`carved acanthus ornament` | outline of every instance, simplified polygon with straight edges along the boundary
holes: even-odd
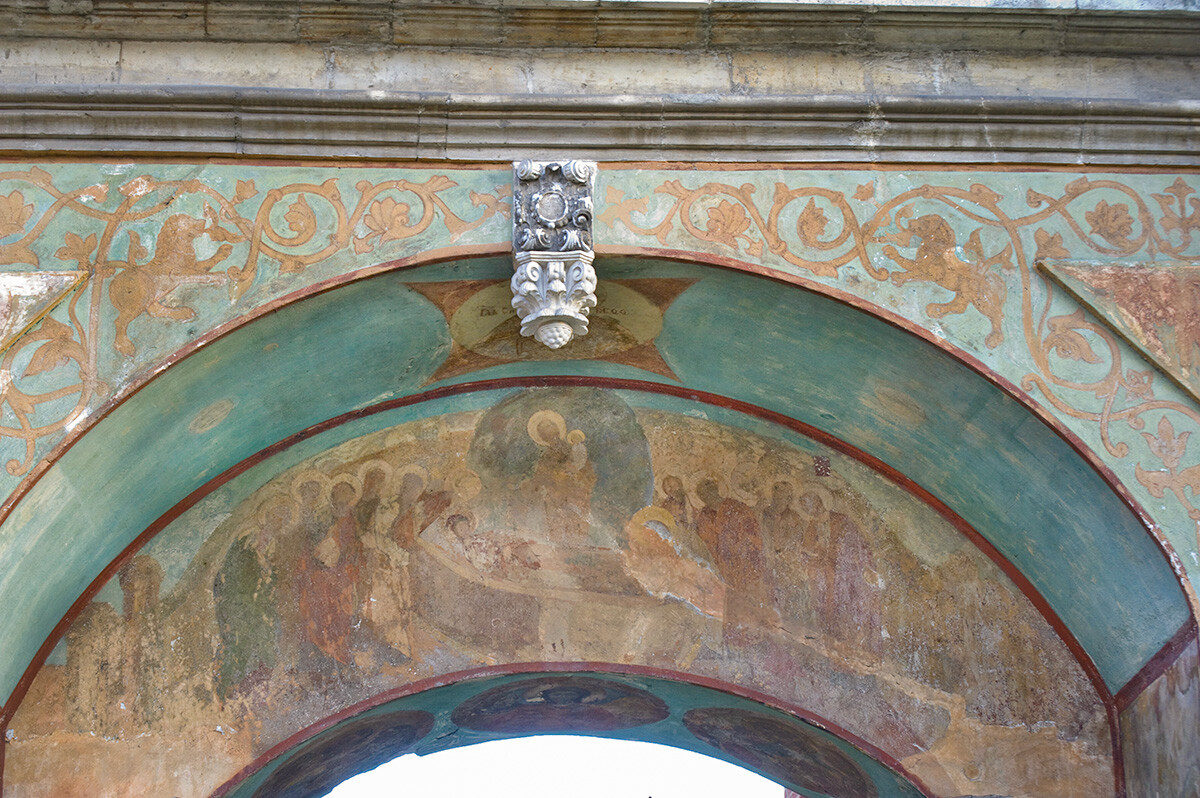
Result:
[[[559,349],[573,338],[587,334],[589,310],[596,305],[596,276],[592,265],[594,254],[592,246],[593,194],[597,164],[584,161],[542,162],[527,161],[514,162],[513,218],[515,272],[511,281],[513,296],[512,305],[520,316],[522,336],[531,336],[552,349]]]

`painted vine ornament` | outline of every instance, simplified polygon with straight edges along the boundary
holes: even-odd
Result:
[[[874,179],[850,191],[778,182],[766,193],[761,185],[708,182],[692,189],[679,179],[666,180],[649,196],[630,196],[609,185],[598,218],[615,232],[619,223],[637,240],[650,238],[669,248],[707,250],[802,270],[825,283],[846,286],[846,269],[857,266],[873,280],[899,288],[915,283],[924,302],[923,315],[936,325],[948,317],[981,315],[989,325],[982,347],[994,351],[1005,345],[1005,334],[1019,331],[1034,370],[1014,377],[1024,391],[1041,395],[1060,417],[1097,424],[1102,450],[1112,458],[1125,459],[1139,439],[1114,428],[1114,421],[1149,442],[1131,474],[1154,499],[1172,495],[1196,524],[1196,542],[1200,546],[1200,482],[1195,465],[1183,466],[1161,453],[1177,451],[1187,460],[1186,433],[1174,438],[1170,419],[1193,428],[1200,424],[1196,405],[1157,397],[1153,369],[1141,370],[1122,353],[1119,338],[1106,325],[1092,322],[1081,309],[1059,314],[1061,294],[1039,281],[1036,266],[1082,257],[1163,262],[1165,267],[1187,268],[1200,261],[1195,245],[1200,227],[1200,197],[1182,177],[1154,192],[1139,191],[1122,181],[1082,176],[1050,194],[1027,188],[1023,205],[980,181],[967,186],[925,184],[889,195]],[[1184,322],[1184,308],[1172,333],[1191,347],[1196,321]],[[1158,425],[1159,436],[1147,435],[1145,416]],[[1083,376],[1063,374],[1073,365]],[[877,290],[857,288],[854,292],[872,295]]]
[[[535,302],[552,287],[587,297],[590,277],[592,201],[613,242],[733,255],[840,287],[964,339],[956,332],[984,322],[978,345],[962,344],[1041,400],[1059,419],[1091,428],[1109,461],[1127,461],[1121,476],[1153,498],[1165,497],[1188,514],[1200,533],[1200,494],[1194,481],[1200,413],[1124,350],[1118,338],[1045,283],[1037,264],[1089,260],[1185,267],[1199,262],[1200,197],[1185,178],[1140,175],[1019,180],[985,172],[925,174],[921,185],[865,173],[842,186],[748,172],[727,183],[702,170],[652,185],[628,169],[609,172],[600,198],[567,209],[569,196],[585,198],[596,173],[579,165],[551,170],[529,163],[525,181],[493,173],[366,170],[334,179],[318,167],[274,178],[274,167],[255,170],[138,165],[102,177],[78,164],[0,170],[0,268],[14,273],[76,270],[88,279],[0,357],[0,446],[6,484],[33,479],[55,449],[87,416],[204,330],[213,329],[291,291],[343,274],[355,258],[373,265],[440,245],[492,245],[512,234],[517,257],[537,266],[538,278],[516,284]],[[553,275],[528,252],[555,252]],[[583,302],[573,322],[584,331],[592,307]],[[524,202],[508,203],[513,184],[529,188]],[[566,259],[566,246],[580,246],[587,264]],[[1181,450],[1179,465],[1158,453]],[[531,216],[535,193],[542,214]],[[526,220],[510,229],[506,216]],[[548,178],[559,187],[539,190]]]
[[[559,349],[575,337],[588,334],[588,313],[597,303],[592,241],[593,201],[596,163],[583,161],[541,162],[526,160],[514,162],[513,233],[515,272],[511,281],[513,296],[512,305],[520,317],[522,336],[531,336],[551,349]]]
[[[435,174],[424,180],[359,180],[351,187],[335,179],[284,184],[261,191],[252,177],[224,187],[219,180],[169,180],[142,173],[119,184],[101,183],[63,190],[55,183],[62,178],[38,166],[24,171],[0,171],[0,268],[40,275],[67,274],[46,268],[69,266],[87,279],[65,304],[66,312],[49,316],[5,349],[0,365],[0,441],[5,471],[16,478],[29,474],[51,441],[64,435],[117,390],[124,378],[111,372],[110,347],[123,373],[159,362],[164,352],[186,343],[186,325],[216,326],[204,306],[227,296],[227,309],[252,307],[263,300],[246,294],[293,279],[301,283],[337,255],[393,252],[397,244],[408,244],[440,224],[452,243],[469,237],[496,215],[508,216],[507,186],[498,186],[494,194],[465,190],[465,201],[449,195],[460,185],[445,174]],[[132,335],[130,329],[153,319],[162,322],[158,351],[147,351],[147,336]]]

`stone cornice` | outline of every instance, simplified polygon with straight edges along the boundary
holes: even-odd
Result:
[[[844,161],[983,162],[1200,166],[1200,102],[1091,101],[1070,99],[884,97],[588,96],[477,95],[444,93],[173,88],[69,87],[41,85],[0,89],[0,152],[161,153],[258,156],[412,159],[497,160],[532,151],[597,160]]]
[[[1025,53],[1196,55],[1200,50],[1200,8],[1191,0],[1159,0],[1147,3],[1099,2],[1083,8],[1074,0],[1009,1],[998,7],[904,5],[902,0],[867,4],[806,2],[693,2],[686,0],[599,2],[584,0],[431,3],[406,0],[303,0],[299,2],[228,0],[161,0],[151,3],[122,0],[3,0],[0,4],[0,28],[9,39],[68,38],[107,41],[169,41],[337,43],[383,46],[522,48],[549,46],[715,50],[811,47],[880,50],[960,50]]]

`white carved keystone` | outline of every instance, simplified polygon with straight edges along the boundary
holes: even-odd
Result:
[[[596,304],[596,276],[593,268],[592,229],[593,206],[592,201],[596,171],[596,163],[584,161],[543,162],[525,160],[514,163],[513,215],[515,272],[511,283],[513,294],[512,305],[521,317],[521,335],[531,336],[552,349],[559,349],[573,338],[587,334],[589,312]]]

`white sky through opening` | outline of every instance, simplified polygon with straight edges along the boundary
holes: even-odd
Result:
[[[328,798],[551,798],[757,798],[784,798],[785,788],[744,768],[690,751],[657,744],[579,736],[554,735],[516,738],[461,747],[425,756],[408,754],[344,782],[328,794]]]

